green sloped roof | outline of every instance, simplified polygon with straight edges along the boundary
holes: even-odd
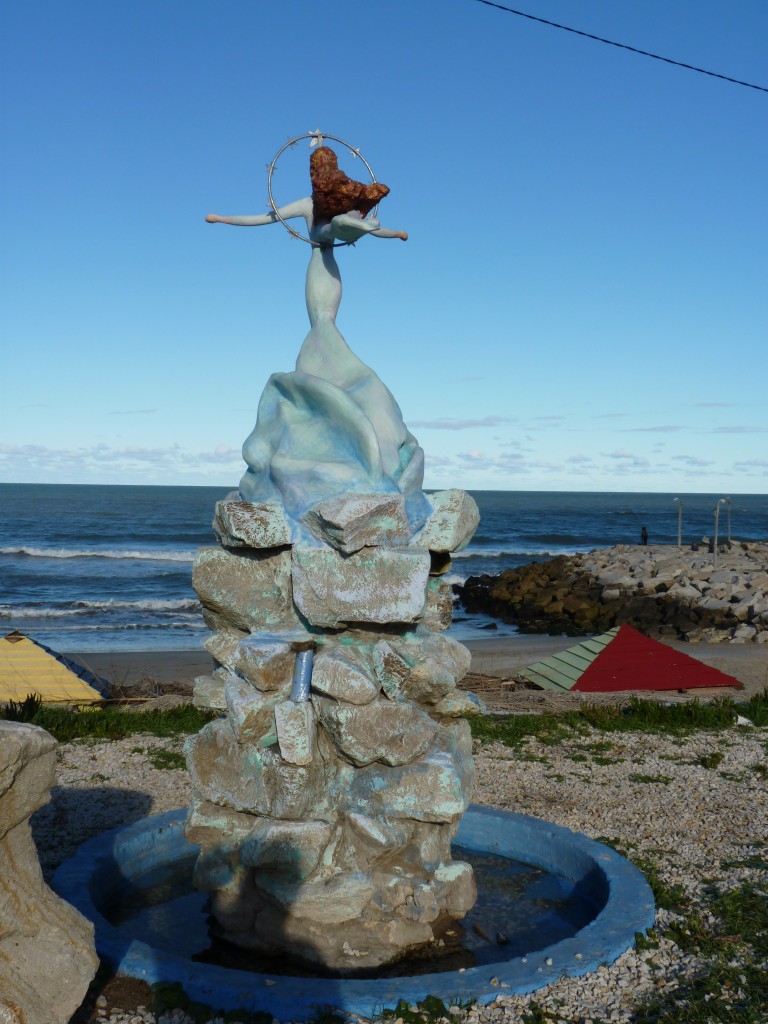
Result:
[[[535,663],[520,671],[517,675],[543,688],[556,691],[570,691],[587,668],[617,634],[619,628],[617,625],[605,633],[587,640],[566,650]]]

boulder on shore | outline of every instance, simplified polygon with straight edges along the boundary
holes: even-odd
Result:
[[[492,576],[471,577],[457,589],[462,604],[469,612],[482,612],[518,626],[521,632],[578,635],[604,632],[616,625],[628,624],[648,635],[714,642],[764,642],[759,638],[768,628],[767,566],[768,543],[739,543],[719,551],[716,565],[711,555],[672,546],[618,546],[527,565]]]
[[[0,1020],[33,1024],[66,1024],[81,1003],[98,966],[94,943],[94,926],[73,907],[56,895],[44,882],[30,827],[30,815],[48,802],[50,788],[55,783],[56,740],[41,728],[23,723],[0,721],[0,938]]]

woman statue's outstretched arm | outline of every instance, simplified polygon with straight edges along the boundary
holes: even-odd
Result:
[[[276,223],[279,219],[273,210],[264,214],[249,216],[236,216],[224,217],[214,214],[207,215],[205,219],[207,223],[221,223],[239,226],[261,226]],[[284,220],[302,217],[308,220],[312,212],[312,202],[310,196],[279,208],[279,214]]]
[[[371,232],[372,236],[383,238],[398,238],[404,241],[409,239],[407,232],[397,231],[385,228],[380,228]]]
[[[366,234],[371,234],[386,238],[399,238],[406,240],[407,234],[380,227],[379,221],[373,218],[364,218],[357,210],[335,216],[331,221],[315,228],[312,236],[314,241],[328,245],[338,240],[350,243],[354,243]]]

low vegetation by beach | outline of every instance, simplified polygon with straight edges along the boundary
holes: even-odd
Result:
[[[410,1024],[441,1019],[456,1024],[572,1024],[576,1022],[639,1024],[761,1024],[768,1012],[768,935],[766,835],[768,831],[768,690],[738,704],[730,699],[701,704],[695,700],[671,707],[635,699],[626,709],[588,706],[561,714],[482,716],[473,721],[477,778],[474,801],[538,816],[592,836],[617,848],[641,867],[654,891],[658,909],[656,928],[616,962],[582,978],[562,980],[528,996],[500,995],[491,1006],[441,1007],[434,1003],[394,1009],[384,1016]],[[79,712],[37,707],[31,702],[6,709],[5,715],[30,718],[61,737],[57,785],[50,805],[38,812],[32,824],[46,876],[84,840],[113,826],[186,804],[189,784],[180,750],[184,735],[200,727],[200,711],[188,705],[142,713],[118,708]],[[75,1021],[208,1021],[213,1010],[189,1004],[182,992],[112,979],[103,970],[93,985],[87,1004]]]

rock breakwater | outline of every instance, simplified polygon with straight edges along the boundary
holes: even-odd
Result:
[[[622,545],[510,569],[497,576],[470,577],[458,590],[461,603],[469,612],[482,612],[518,626],[521,632],[578,635],[600,632],[625,623],[649,635],[703,642],[768,642],[768,543],[737,543],[721,550],[715,561],[711,554],[666,545],[642,546]]]

